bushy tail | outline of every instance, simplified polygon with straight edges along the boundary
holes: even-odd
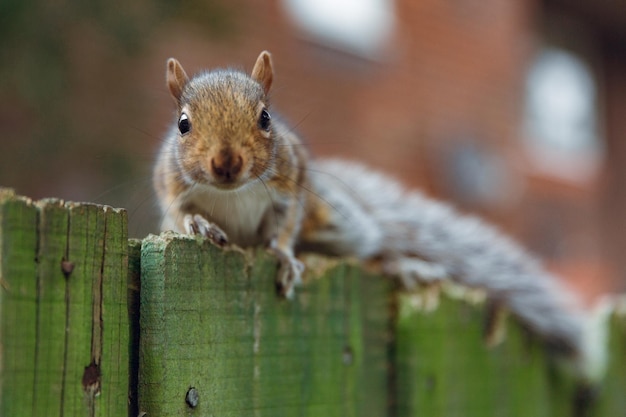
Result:
[[[535,259],[516,243],[493,227],[474,217],[461,214],[450,206],[426,197],[420,193],[406,190],[393,180],[361,165],[331,160],[318,163],[316,168],[329,176],[324,181],[341,181],[341,186],[362,208],[379,237],[377,247],[371,254],[394,266],[389,270],[410,275],[406,268],[427,263],[448,279],[467,287],[484,289],[489,299],[504,306],[526,326],[550,342],[564,349],[574,357],[580,372],[590,378],[595,378],[603,372],[605,344],[601,307],[595,315],[584,309],[577,297]],[[419,280],[423,268],[413,271]]]

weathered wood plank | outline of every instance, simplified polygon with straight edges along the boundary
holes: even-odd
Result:
[[[64,408],[66,415],[85,415],[85,411],[89,410],[93,414],[95,410],[94,394],[86,392],[82,382],[85,370],[92,362],[93,339],[92,330],[95,323],[92,318],[93,314],[93,289],[94,283],[101,273],[102,265],[102,255],[104,250],[103,239],[105,231],[105,218],[101,207],[95,205],[81,204],[68,204],[69,213],[68,248],[66,261],[67,268],[72,269],[67,278],[67,321],[71,333],[68,341],[66,369],[68,396],[65,401]]]
[[[126,216],[125,211],[97,205],[69,203],[70,223],[68,234],[68,251],[66,261],[71,263],[72,271],[67,278],[67,319],[70,332],[66,347],[67,357],[65,373],[67,388],[73,394],[65,399],[65,415],[83,415],[106,416],[126,414],[128,409],[128,355],[129,333],[127,305],[127,278],[128,274]]]
[[[444,294],[440,300],[440,305],[433,312],[413,307],[411,294],[399,296],[399,313],[396,329],[397,354],[394,361],[397,375],[398,416],[431,415],[471,417],[489,415],[524,416],[563,416],[590,415],[591,410],[585,403],[576,410],[577,387],[572,376],[558,370],[540,340],[532,336],[513,319],[506,322],[506,338],[498,345],[489,349],[484,340],[484,325],[486,318],[486,308],[483,302],[473,303],[464,300],[452,299]]]
[[[388,283],[381,279],[359,279],[356,269],[343,264],[327,270],[299,291],[297,301],[291,302],[276,297],[274,283],[276,262],[259,250],[254,257],[235,251],[223,252],[208,243],[170,234],[144,239],[142,250],[141,316],[141,349],[139,387],[140,410],[151,416],[167,415],[276,416],[383,416],[387,405],[386,375],[388,310],[385,305]],[[184,401],[190,387],[196,390],[199,400],[194,409]],[[317,269],[326,269],[322,261]],[[371,305],[383,307],[373,311]]]
[[[0,353],[0,416],[30,416],[33,408],[35,380],[35,362],[36,312],[35,308],[37,293],[37,273],[35,259],[37,248],[37,210],[30,200],[14,196],[10,190],[0,189]]]
[[[5,191],[0,191],[0,227],[2,292],[0,296],[0,322],[1,362],[0,415],[118,416],[128,414],[128,356],[129,334],[127,303],[127,252],[126,215],[124,211],[88,204],[65,203],[60,200],[44,200],[34,203]]]
[[[104,207],[106,223],[106,232],[104,242],[104,250],[102,266],[102,307],[101,314],[102,336],[102,355],[101,359],[102,381],[102,391],[98,406],[97,416],[115,417],[128,412],[129,398],[129,346],[130,340],[128,310],[128,251],[127,216],[124,210]]]
[[[37,256],[37,302],[36,306],[37,318],[36,339],[31,342],[36,344],[34,393],[32,414],[35,416],[48,415],[53,412],[61,414],[67,393],[65,389],[66,337],[66,280],[61,268],[61,262],[67,255],[67,239],[69,216],[62,200],[51,200],[38,201],[39,216],[38,231],[39,236]]]

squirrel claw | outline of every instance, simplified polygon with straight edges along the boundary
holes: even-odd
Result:
[[[186,233],[190,235],[200,235],[209,239],[217,245],[222,247],[228,244],[228,239],[225,232],[215,224],[208,221],[202,216],[198,214],[193,215],[186,214],[183,221]]]
[[[302,263],[293,257],[291,261],[281,261],[281,265],[277,277],[277,287],[280,294],[288,299],[293,299],[295,294],[295,287],[302,285],[302,280],[301,275],[304,269]]]
[[[302,285],[302,274],[305,268],[303,263],[291,254],[280,249],[273,245],[270,245],[270,251],[280,260],[280,265],[276,281],[277,291],[278,293],[288,299],[293,299],[295,294],[294,287]]]

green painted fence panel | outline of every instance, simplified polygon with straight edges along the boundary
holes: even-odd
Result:
[[[37,314],[36,306],[37,294],[37,265],[35,261],[37,248],[37,209],[29,199],[14,196],[10,190],[0,189],[0,342],[2,346],[0,360],[0,416],[25,416],[32,415],[34,400],[36,344]]]
[[[0,416],[119,416],[128,414],[129,370],[129,321],[127,305],[128,249],[126,211],[90,204],[66,203],[55,198],[34,202],[14,195],[10,190],[0,190],[0,353]]]
[[[444,283],[438,307],[431,310],[433,288],[409,294],[398,291],[393,281],[346,260],[303,255],[308,270],[294,301],[286,301],[275,294],[276,260],[263,250],[221,249],[202,239],[167,233],[138,240],[128,240],[126,211],[87,203],[67,203],[54,198],[35,202],[0,188],[0,416],[275,416],[336,417],[503,416],[626,416],[626,298],[609,320],[607,377],[597,386],[586,386],[565,371],[543,343],[513,319],[505,320],[505,341],[493,347],[486,347],[484,329],[489,308],[472,294]]]

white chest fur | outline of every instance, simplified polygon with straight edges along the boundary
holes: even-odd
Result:
[[[276,196],[271,195],[264,185],[259,181],[236,190],[222,190],[206,186],[195,186],[190,189],[183,198],[184,202],[196,207],[202,211],[197,214],[202,214],[207,220],[216,224],[227,233],[229,241],[244,247],[265,243],[263,234],[267,227],[264,223],[272,218],[271,213]]]

